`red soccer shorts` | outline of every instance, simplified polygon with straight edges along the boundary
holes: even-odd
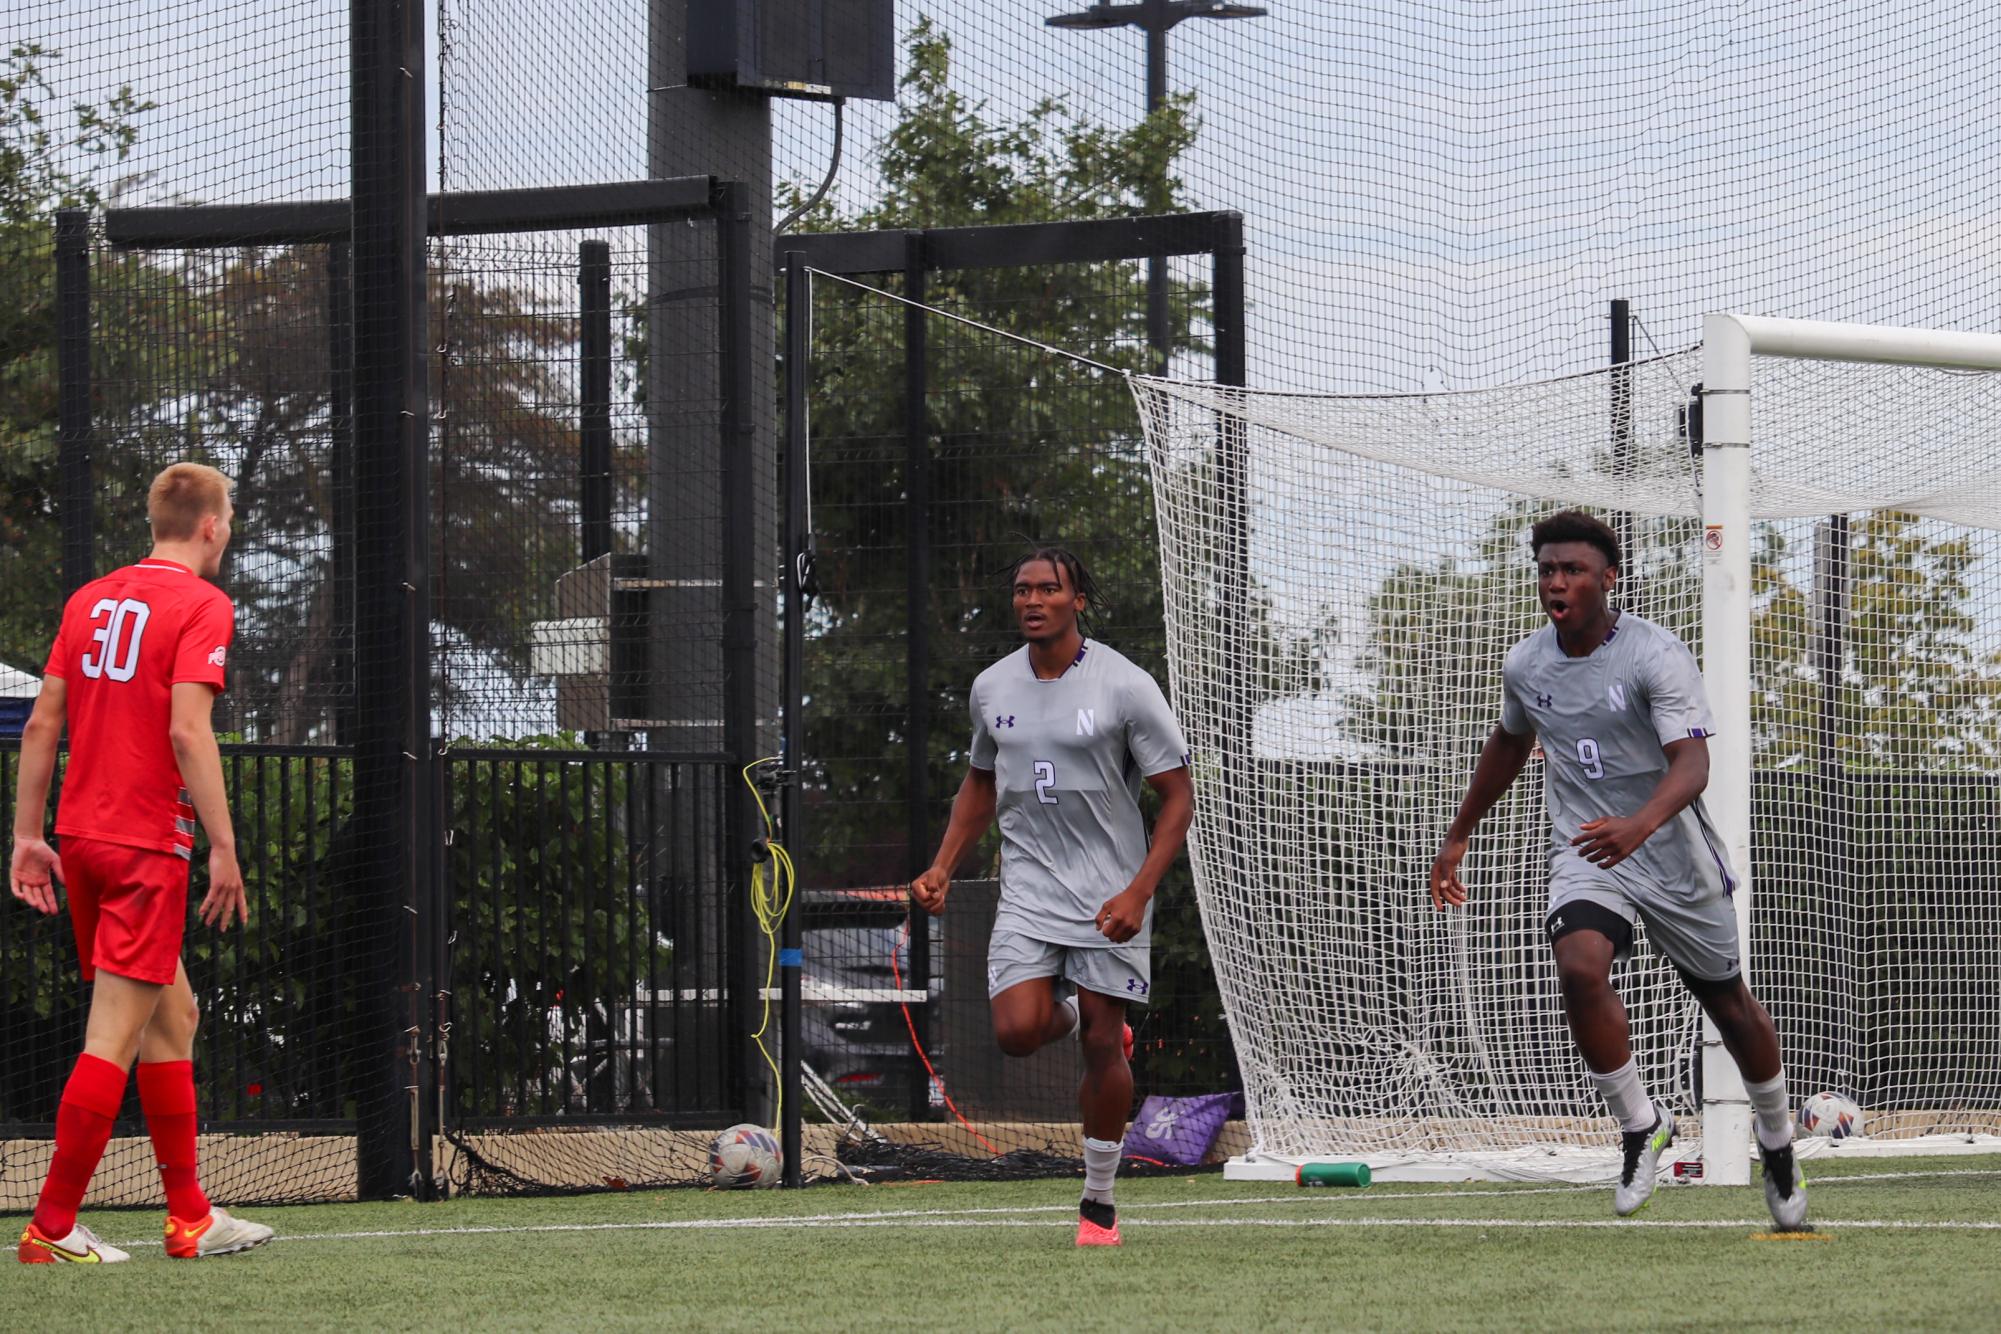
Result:
[[[184,938],[191,864],[175,854],[71,836],[60,839],[59,851],[84,980],[93,980],[97,968],[141,982],[165,985],[174,981]]]

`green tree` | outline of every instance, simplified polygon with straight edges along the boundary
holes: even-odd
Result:
[[[1388,760],[1427,759],[1456,764],[1479,748],[1500,714],[1499,654],[1543,623],[1527,535],[1535,522],[1563,506],[1522,499],[1493,516],[1470,557],[1412,555],[1386,576],[1368,601],[1363,641],[1357,646],[1356,665],[1363,683],[1347,700],[1351,738],[1367,752]],[[1634,605],[1633,592],[1639,592],[1638,609],[1690,643],[1699,641],[1701,572],[1694,555],[1699,526],[1694,520],[1634,518],[1632,550],[1626,554],[1626,606]],[[1493,671],[1483,678],[1467,674],[1468,644],[1496,654]]]
[[[143,494],[154,470],[177,458],[212,462],[236,478],[239,525],[223,580],[238,604],[240,627],[226,721],[249,737],[290,743],[324,735],[342,639],[334,620],[332,417],[326,247],[306,246],[164,255],[98,248],[92,253],[92,372],[98,568],[104,569],[144,554]],[[576,445],[567,366],[576,337],[575,320],[526,287],[434,273],[431,287],[433,404],[438,426],[433,451],[435,618],[463,663],[509,694],[527,678],[527,629],[561,572],[575,563],[574,497],[569,479]],[[60,208],[97,209],[115,201],[120,184],[102,178],[130,153],[149,103],[125,86],[103,104],[58,107],[48,74],[59,54],[23,41],[0,60],[0,563],[12,595],[0,609],[0,659],[38,670],[61,613],[54,218]],[[439,687],[449,709],[458,678],[441,670]],[[360,504],[383,499],[362,484]]]
[[[97,319],[111,329],[180,291],[188,292],[175,362],[142,368],[100,402],[103,432],[152,468],[185,456],[212,462],[235,478],[239,522],[222,580],[240,609],[230,704],[237,729],[255,738],[289,745],[325,735],[345,633],[335,623],[335,436],[326,246],[220,251],[191,266],[161,258],[97,294]],[[575,421],[567,369],[577,335],[574,314],[551,314],[548,301],[522,288],[433,272],[430,286],[434,620],[456,657],[437,672],[438,702],[449,718],[472,706],[455,665],[483,678],[489,693],[515,694],[528,679],[528,625],[549,601],[557,575],[576,564]],[[144,554],[144,532],[128,525],[99,536],[101,567]],[[392,499],[356,478],[356,505],[379,505]]]
[[[1008,561],[1031,543],[1058,542],[1080,552],[1107,596],[1088,629],[1166,682],[1163,612],[1151,491],[1133,399],[1123,382],[995,335],[933,317],[927,326],[931,576],[922,613],[931,628],[926,792],[935,837],[965,766],[967,688],[977,671],[1019,644],[1002,582]],[[908,793],[901,722],[905,716],[906,496],[903,309],[830,280],[815,282],[813,387],[814,511],[821,588],[808,643],[808,751],[820,782],[810,790],[810,876],[823,883],[874,885],[902,880],[910,856],[901,815]],[[1075,118],[1058,98],[1039,102],[1020,122],[1000,123],[953,85],[950,39],[926,19],[912,31],[897,121],[880,145],[881,192],[871,205],[848,215],[822,204],[799,225],[802,231],[852,231],[1108,219],[1185,206],[1174,164],[1199,132],[1189,98],[1176,98],[1134,128],[1113,130]],[[1077,351],[1122,371],[1146,369],[1144,267],[1123,261],[931,272],[923,300],[1021,338]],[[1229,1074],[1227,1039],[1185,868],[1162,888],[1156,912],[1155,995],[1187,1042],[1143,1052],[1157,1076],[1213,1088]],[[1176,347],[1206,351],[1207,288],[1179,281],[1172,303]],[[965,869],[992,872],[997,841]]]
[[[1861,516],[1852,523],[1846,551],[1845,597],[1837,631],[1841,650],[1830,699],[1826,698],[1820,659],[1824,612],[1816,603],[1815,590],[1788,575],[1794,564],[1779,532],[1768,529],[1754,570],[1753,593],[1758,605],[1752,628],[1754,756],[1759,767],[1776,769],[1818,760],[1830,724],[1840,764],[1856,770],[1963,768],[1991,770],[2001,752],[2001,658],[1977,653],[1971,569],[1978,555],[1966,538],[1933,536],[1915,514],[1886,511]]]
[[[1754,766],[1773,771],[1817,761],[1830,720],[1840,761],[1851,768],[1907,768],[1953,763],[1988,769],[2001,751],[2001,659],[1977,652],[1971,569],[1977,554],[1966,539],[1932,536],[1915,515],[1887,511],[1858,516],[1849,530],[1840,659],[1831,700],[1824,698],[1821,618],[1810,562],[1797,559],[1779,525],[1760,525],[1752,565],[1752,714]],[[1522,500],[1495,516],[1471,558],[1411,559],[1386,577],[1371,598],[1358,666],[1366,682],[1349,700],[1354,740],[1386,758],[1428,757],[1457,764],[1477,748],[1499,714],[1499,671],[1467,688],[1465,644],[1504,649],[1543,623],[1526,539],[1530,525],[1557,506]],[[1636,608],[1691,644],[1700,643],[1701,567],[1695,555],[1698,524],[1689,519],[1638,519],[1625,581],[1640,592]]]
[[[125,85],[102,105],[79,103],[60,108],[47,74],[61,54],[26,41],[13,43],[0,61],[0,562],[10,595],[0,607],[0,660],[38,671],[55,630],[60,600],[60,533],[55,514],[57,482],[57,404],[54,218],[60,208],[95,208],[116,188],[99,177],[126,159],[137,137],[139,117],[154,108]]]

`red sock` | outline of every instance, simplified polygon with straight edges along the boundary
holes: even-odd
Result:
[[[197,1172],[197,1108],[191,1061],[140,1063],[137,1068],[140,1097],[172,1217],[191,1222],[207,1217],[211,1206],[199,1183]]]
[[[68,1235],[76,1225],[77,1213],[94,1172],[107,1145],[124,1096],[127,1074],[123,1068],[85,1053],[79,1057],[62,1094],[56,1118],[56,1147],[32,1222],[47,1237],[58,1240]]]

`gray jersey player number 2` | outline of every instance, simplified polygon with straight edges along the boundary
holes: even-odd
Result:
[[[945,912],[952,871],[998,817],[1001,894],[988,955],[989,998],[996,1042],[1010,1056],[1023,1056],[1074,1036],[1081,1048],[1084,1181],[1077,1245],[1119,1246],[1113,1188],[1133,1093],[1127,1006],[1151,1002],[1150,940],[1153,892],[1183,846],[1194,808],[1187,744],[1155,680],[1108,645],[1084,638],[1079,619],[1101,601],[1082,561],[1061,548],[1040,548],[1017,561],[1009,572],[1008,591],[1025,645],[982,672],[968,693],[972,730],[969,764],[933,865],[910,884],[913,902],[928,913]],[[1150,842],[1140,808],[1143,782],[1160,794],[1161,806]]]

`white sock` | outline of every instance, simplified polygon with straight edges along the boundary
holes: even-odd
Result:
[[[1082,1141],[1085,1165],[1085,1184],[1082,1199],[1107,1204],[1113,1203],[1113,1187],[1116,1174],[1123,1152],[1123,1141],[1106,1141],[1084,1136]]]
[[[1077,999],[1074,993],[1057,1001],[1056,1006],[1068,1014],[1068,1035],[1074,1039],[1078,1036],[1080,1029],[1080,1013]]]
[[[1745,1087],[1754,1115],[1756,1135],[1761,1146],[1767,1149],[1781,1148],[1792,1141],[1792,1127],[1786,1078],[1783,1069],[1774,1078],[1763,1083],[1746,1083]]]
[[[1592,1082],[1602,1096],[1613,1116],[1619,1120],[1623,1131],[1646,1131],[1653,1126],[1657,1112],[1639,1077],[1635,1060],[1630,1060],[1618,1070],[1605,1075],[1587,1071]]]

